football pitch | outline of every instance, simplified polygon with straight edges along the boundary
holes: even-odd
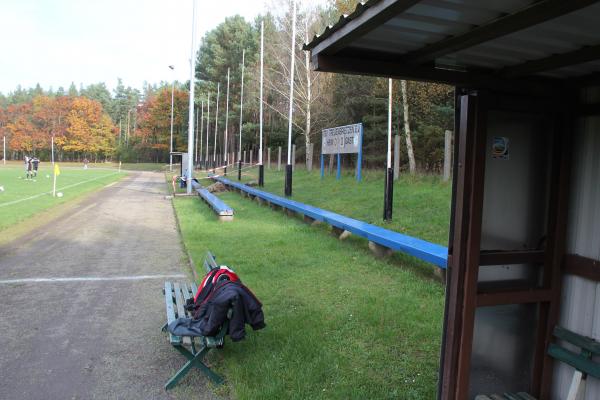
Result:
[[[60,165],[60,174],[57,178],[56,192],[63,193],[61,197],[52,197],[53,183],[53,169],[51,163],[44,163],[40,166],[37,177],[27,181],[24,168],[17,164],[0,165],[0,231],[20,223],[25,223],[36,215],[55,206],[73,200],[82,195],[103,187],[121,178],[125,174],[113,169],[96,169],[92,168],[84,170],[81,166]]]

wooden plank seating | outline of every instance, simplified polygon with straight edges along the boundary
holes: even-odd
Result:
[[[227,333],[232,311],[231,308],[228,313],[228,318],[216,335],[212,337],[180,337],[168,333],[169,343],[188,360],[165,384],[166,391],[172,388],[193,368],[197,368],[216,384],[222,384],[224,379],[209,368],[203,361],[204,358],[209,351],[215,348],[222,348],[224,343],[224,338]],[[180,317],[192,318],[190,313],[184,309],[186,300],[194,297],[197,290],[196,284],[192,283],[188,283],[170,282],[165,282],[163,291],[165,299],[167,321],[161,329],[166,332],[168,324]],[[204,261],[204,266],[207,272],[218,267],[214,256],[209,251]]]
[[[370,248],[384,252],[388,250],[400,251],[431,263],[442,269],[446,268],[448,251],[446,247],[432,243],[351,218],[326,210],[271,194],[240,183],[234,182],[222,177],[212,176],[211,178],[225,185],[236,189],[252,198],[259,198],[273,206],[280,207],[286,210],[304,215],[305,219],[324,222],[339,230],[343,235],[347,236],[347,232],[366,238],[370,241]]]
[[[234,216],[234,210],[219,198],[210,192],[200,184],[196,182],[192,182],[192,187],[197,193],[199,197],[203,200],[214,210],[218,217],[222,221],[232,221]]]
[[[589,375],[600,380],[600,362],[595,361],[591,358],[600,356],[600,343],[591,338],[580,335],[559,326],[556,326],[552,334],[559,342],[549,344],[547,352],[549,356],[574,368],[574,373],[566,400],[576,400],[585,389],[586,380]],[[534,397],[524,392],[517,393],[505,393],[502,395],[495,394],[491,395],[480,395],[476,396],[475,400],[536,400]],[[578,348],[579,352],[572,351],[574,348]]]

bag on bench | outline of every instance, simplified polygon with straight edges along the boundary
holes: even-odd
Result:
[[[186,305],[186,309],[191,312],[193,318],[179,318],[168,325],[168,331],[177,336],[213,336],[228,318],[230,319],[228,334],[233,341],[240,341],[246,336],[244,327],[246,323],[250,324],[254,330],[265,328],[262,304],[242,282],[234,271],[225,266],[221,266],[212,270],[205,276],[200,285],[194,299],[189,299]]]

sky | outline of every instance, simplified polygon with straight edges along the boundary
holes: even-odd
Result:
[[[125,85],[142,89],[144,81],[155,83],[174,80],[183,81],[189,80],[192,26],[192,0],[0,0],[0,92],[5,94],[12,91],[19,85],[25,88],[33,87],[38,83],[45,89],[63,87],[67,89],[73,81],[77,87],[104,81],[111,90],[116,86],[117,78],[122,78]],[[197,45],[205,32],[214,28],[228,16],[239,14],[251,21],[265,9],[263,0],[197,0]],[[168,65],[174,65],[176,70],[170,71]]]

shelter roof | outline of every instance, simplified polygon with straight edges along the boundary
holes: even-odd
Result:
[[[303,47],[310,50],[314,67],[318,70],[434,81],[460,85],[484,81],[522,80],[542,82],[579,79],[591,76],[600,71],[600,0],[370,0],[358,5],[353,13],[343,17]]]

